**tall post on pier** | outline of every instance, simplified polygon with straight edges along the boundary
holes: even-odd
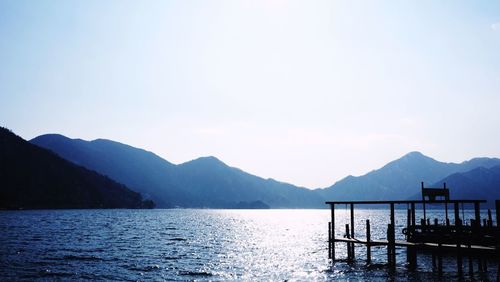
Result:
[[[331,226],[332,228],[332,224],[330,221],[328,224],[328,258],[331,259],[332,259],[332,231]]]
[[[455,226],[459,226],[460,224],[459,208],[459,204],[458,202],[454,202],[454,214]]]
[[[408,209],[407,214],[407,224],[406,231],[407,229],[406,237],[407,242],[411,237],[410,238],[410,233],[411,227],[415,225],[415,209],[414,211],[415,205],[416,204],[412,203],[410,209]],[[416,254],[414,246],[407,245],[407,261],[408,267],[410,270],[414,270],[416,266]]]
[[[389,263],[392,269],[396,268],[395,267],[396,262],[395,249],[395,216],[394,203],[390,203],[390,224],[388,227],[388,257]]]
[[[481,225],[480,214],[480,203],[478,202],[474,202],[475,218],[475,227],[479,227]]]
[[[415,226],[416,224],[416,214],[415,203],[412,202],[411,204],[412,216],[412,220],[411,225]]]
[[[422,201],[423,211],[424,223],[426,220],[426,212],[425,197],[423,196],[423,192],[422,193]],[[422,191],[424,191],[423,188],[424,190],[424,182],[421,182],[421,187]]]
[[[462,241],[461,228],[461,222],[459,212],[459,204],[458,202],[454,202],[454,223],[457,234],[456,253],[457,265],[457,269],[459,277],[462,277],[463,271],[463,266],[461,246]]]
[[[448,214],[448,203],[449,197],[445,197],[445,225],[448,226],[450,225]],[[447,189],[446,185],[446,181],[444,184],[443,182],[443,186],[445,190]]]
[[[494,227],[493,226],[492,216],[491,209],[488,209],[488,215],[487,226],[490,228]]]
[[[350,206],[350,214],[351,232],[351,238],[355,238],[354,227],[354,204],[351,203]],[[351,254],[353,261],[355,258],[355,244],[353,243],[351,243]]]
[[[411,209],[408,209],[407,212],[407,223],[406,230],[409,230],[411,225],[412,220],[411,217],[412,216]],[[409,232],[407,232],[406,236],[405,234],[405,239],[408,240],[409,236]]]
[[[370,221],[368,218],[366,221],[366,229],[367,253],[367,264],[370,264],[371,262],[371,234]]]
[[[331,257],[333,263],[335,260],[335,204],[331,203],[333,204],[330,204],[331,210],[331,239],[330,243],[331,253],[330,257]]]
[[[351,250],[352,250],[350,246],[351,243],[348,242],[346,245],[347,245],[347,256],[348,256],[347,260],[350,262],[352,261],[352,257]],[[351,239],[349,227],[349,224],[346,224],[345,227],[345,231],[346,235],[345,235],[347,239]]]

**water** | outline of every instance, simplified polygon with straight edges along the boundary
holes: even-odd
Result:
[[[419,256],[419,267],[416,273],[408,275],[405,266],[405,251],[398,248],[397,268],[395,273],[390,273],[384,265],[386,261],[386,252],[384,248],[373,248],[373,264],[367,268],[364,260],[366,253],[363,247],[356,247],[357,261],[352,265],[342,262],[331,264],[327,258],[327,224],[329,220],[329,210],[155,210],[66,210],[0,211],[0,276],[2,281],[37,280],[114,280],[124,281],[151,280],[296,280],[304,281],[319,280],[409,280],[436,279],[430,268],[430,256]],[[372,239],[384,238],[389,217],[387,210],[356,210],[356,235],[364,234],[365,219],[370,218],[372,223]],[[445,279],[455,280],[455,261],[451,258],[445,259]],[[347,223],[349,212],[338,208],[336,224],[340,227]],[[406,224],[406,211],[397,211],[396,224],[399,230]],[[346,258],[345,244],[337,244],[336,258]],[[494,281],[494,272],[482,277]],[[343,236],[341,228],[337,228],[337,236]],[[466,217],[471,218],[471,212],[467,212]]]

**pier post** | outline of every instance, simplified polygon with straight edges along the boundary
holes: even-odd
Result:
[[[354,226],[354,204],[351,203],[350,206],[350,213],[351,231],[351,238],[355,239]],[[351,254],[353,261],[355,258],[355,245],[353,242],[351,245]]]
[[[423,213],[424,221],[426,221],[426,210],[425,199],[422,195],[423,207]],[[424,182],[421,182],[421,186],[422,192],[424,188]],[[423,191],[422,193],[423,195]]]
[[[330,221],[328,224],[328,258],[331,259],[332,259],[332,235],[331,237],[332,229],[331,230],[332,225]]]
[[[479,202],[475,202],[474,204],[475,216],[475,227],[479,227],[481,225],[480,214],[480,204]]]
[[[388,224],[387,233],[387,238],[388,242],[387,249],[387,261],[389,266],[392,266],[392,262],[391,247],[391,224]]]
[[[391,252],[390,250],[391,257],[392,267],[395,268],[396,261],[395,242],[395,207],[394,203],[390,203],[390,219],[391,223],[390,234],[390,246]]]
[[[366,231],[367,249],[367,264],[370,264],[371,262],[371,238],[370,221],[368,220],[366,220]]]
[[[454,204],[454,212],[455,222],[455,226],[459,226],[461,225],[460,223],[459,208],[459,204],[460,203],[456,202]]]
[[[395,248],[394,231],[394,227],[392,224],[388,224],[387,237],[388,241],[387,250],[388,264],[391,270],[395,269],[396,262],[395,257]]]
[[[348,242],[346,245],[347,245],[347,254],[348,258],[347,259],[349,262],[352,261],[351,250],[350,244],[352,244]],[[349,239],[352,237],[350,235],[349,224],[346,224],[345,226],[346,238]]]
[[[412,216],[412,220],[411,225],[414,225],[412,226],[416,225],[416,216],[415,211],[416,211],[415,207],[415,203],[411,203]]]
[[[408,209],[407,212],[407,227],[406,225],[407,234],[405,235],[406,239],[407,241],[409,237],[409,231],[411,224],[412,221],[411,216],[412,216],[411,209]]]
[[[488,217],[487,226],[490,228],[494,227],[493,226],[492,216],[491,209],[488,209]]]
[[[331,245],[330,243],[331,249],[331,255],[330,255],[333,262],[335,261],[335,206],[334,204],[330,204],[331,210],[331,231],[332,229],[331,236]]]

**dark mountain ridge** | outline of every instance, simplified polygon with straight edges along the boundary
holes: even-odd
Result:
[[[49,134],[34,138],[31,142],[53,151],[62,157],[90,169],[97,171],[134,188],[145,196],[154,200],[159,207],[223,208],[233,207],[239,203],[250,203],[259,201],[274,208],[316,208],[325,206],[323,198],[312,190],[307,189],[269,179],[264,179],[247,173],[237,168],[231,167],[214,157],[202,157],[179,165],[175,165],[149,152],[116,142],[102,139],[91,141],[85,141],[78,139],[71,139],[61,135]]]
[[[150,152],[113,141],[102,139],[87,141],[49,134],[40,136],[32,140],[33,143],[54,151],[62,157],[85,167],[106,175],[135,189],[146,197],[155,200],[159,207],[222,208],[234,207],[239,203],[250,203],[259,201],[273,208],[325,208],[325,200],[387,200],[406,199],[420,193],[420,182],[423,181],[427,184],[441,182],[451,174],[467,172],[478,167],[490,168],[500,164],[500,159],[492,158],[476,158],[460,163],[447,163],[437,161],[418,152],[411,152],[396,160],[390,162],[381,168],[360,176],[348,176],[328,188],[312,190],[249,174],[237,168],[231,167],[213,156],[200,158],[177,165],[173,164]]]
[[[84,168],[61,158],[52,152],[29,143],[5,128],[0,127],[0,208],[5,209],[72,208],[132,208],[153,207],[152,201],[143,202],[140,194],[130,190],[125,186],[95,172]]]

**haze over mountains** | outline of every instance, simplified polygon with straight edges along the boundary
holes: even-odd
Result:
[[[150,152],[113,141],[101,139],[86,141],[79,139],[72,139],[56,134],[48,134],[32,139],[32,143],[53,151],[65,159],[105,175],[130,187],[147,198],[153,199],[159,207],[228,208],[241,206],[250,208],[252,203],[257,203],[258,207],[267,206],[274,208],[324,208],[324,200],[375,200],[406,199],[420,193],[420,182],[424,181],[427,186],[439,185],[446,180],[451,191],[451,197],[456,199],[463,195],[469,198],[480,198],[492,200],[500,197],[500,178],[494,176],[499,173],[500,159],[492,158],[476,158],[459,164],[439,162],[418,152],[413,152],[365,175],[356,177],[349,176],[326,188],[311,190],[270,179],[264,179],[247,173],[239,169],[231,167],[214,157],[204,157],[177,165],[173,164]],[[489,193],[478,193],[479,188],[483,190]],[[489,173],[473,172],[478,169]]]

